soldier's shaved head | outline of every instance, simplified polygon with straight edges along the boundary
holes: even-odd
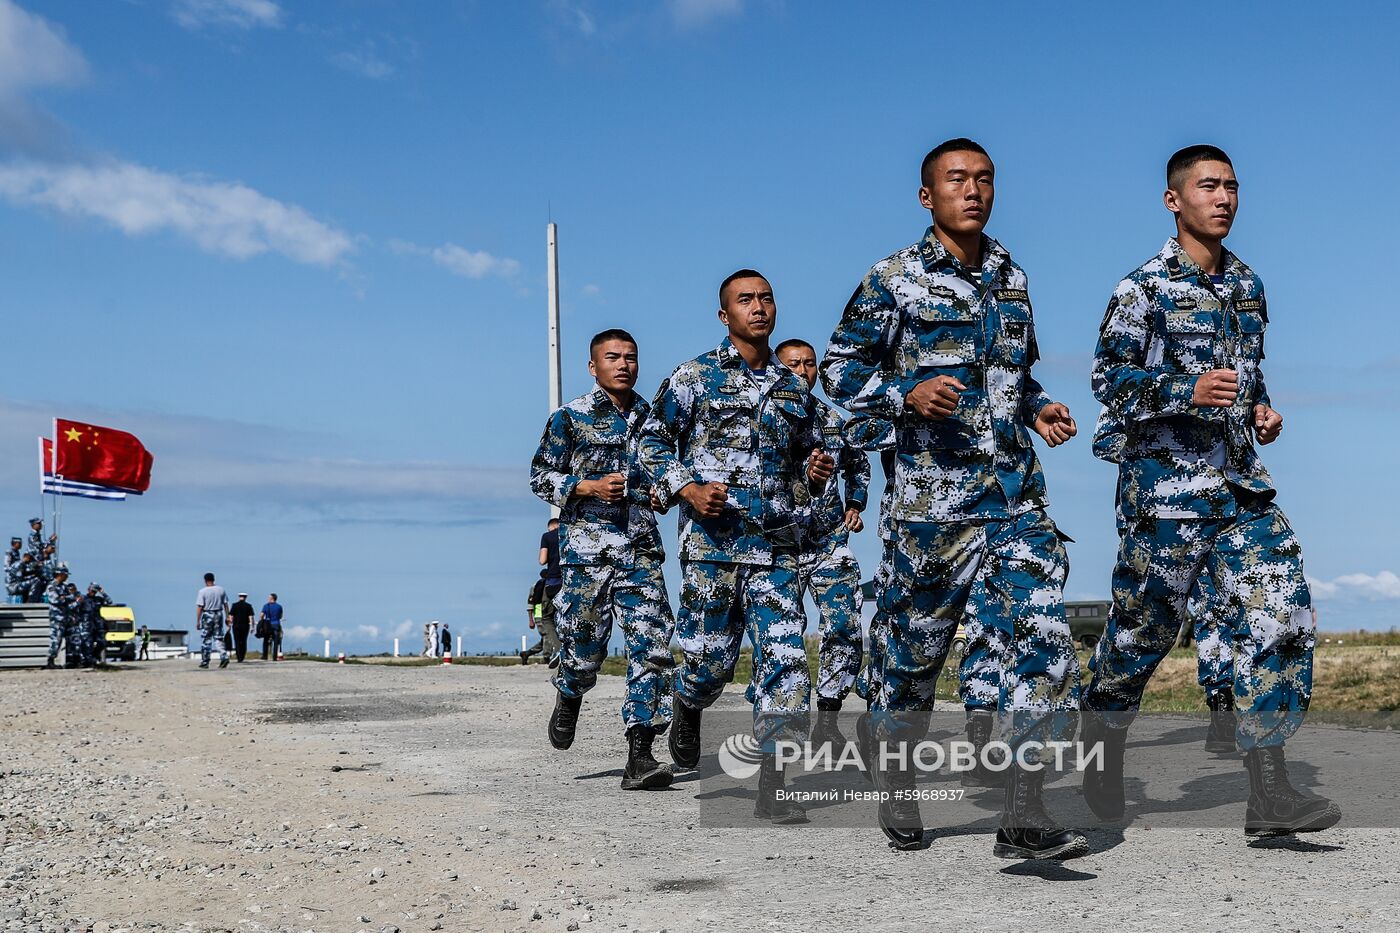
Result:
[[[961,137],[947,140],[935,147],[926,154],[921,164],[920,175],[921,185],[930,186],[934,179],[934,165],[941,156],[954,152],[971,152],[990,157],[986,150],[978,143],[965,137]]]
[[[1174,190],[1179,190],[1189,169],[1201,162],[1214,161],[1233,166],[1231,159],[1221,148],[1207,144],[1199,144],[1180,149],[1169,158],[1166,167],[1166,175],[1167,187]]]

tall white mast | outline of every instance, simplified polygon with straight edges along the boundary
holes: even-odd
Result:
[[[550,222],[547,226],[548,327],[549,409],[550,414],[562,406],[562,384],[560,334],[560,313],[558,267],[557,224]],[[561,510],[556,506],[551,508],[551,517],[558,518]]]
[[[549,404],[550,413],[562,406],[561,360],[560,341],[560,313],[558,267],[557,225],[551,222],[547,226],[548,324]]]

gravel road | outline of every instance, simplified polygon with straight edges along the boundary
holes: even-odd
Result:
[[[617,787],[625,751],[616,716],[621,680],[605,677],[586,703],[578,740],[570,753],[554,753],[542,734],[553,694],[541,667],[409,667],[253,662],[205,672],[182,660],[128,666],[111,672],[31,671],[0,674],[0,930],[466,931],[911,930],[1384,930],[1400,929],[1400,875],[1394,870],[1398,830],[1338,829],[1306,839],[1247,844],[1239,830],[1093,829],[1091,856],[1064,865],[997,861],[985,829],[938,833],[923,852],[893,852],[874,828],[712,828],[701,819],[702,802],[728,780],[711,768],[663,793],[623,793]],[[732,689],[720,703],[739,711],[740,692]]]

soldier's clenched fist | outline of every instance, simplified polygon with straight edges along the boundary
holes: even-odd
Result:
[[[905,399],[905,407],[912,407],[919,416],[931,420],[938,420],[951,416],[958,406],[959,397],[958,392],[966,390],[966,386],[954,377],[948,376],[938,376],[919,383]]]
[[[1238,375],[1234,369],[1213,369],[1199,376],[1194,385],[1192,404],[1198,407],[1229,407],[1234,403],[1239,391]]]
[[[713,518],[719,516],[723,510],[727,501],[728,486],[722,483],[691,483],[679,490],[679,495],[687,501],[698,516],[702,518]]]

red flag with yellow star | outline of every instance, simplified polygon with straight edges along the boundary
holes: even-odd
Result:
[[[134,435],[119,430],[63,419],[55,419],[55,454],[54,473],[66,480],[102,485],[144,494],[150,483],[153,457]]]

